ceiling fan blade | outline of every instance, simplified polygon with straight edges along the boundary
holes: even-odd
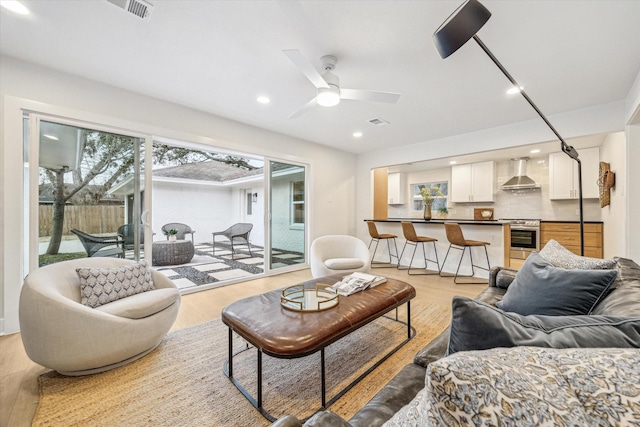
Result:
[[[294,49],[289,49],[287,50],[283,50],[283,52],[296,66],[312,83],[316,88],[329,88],[329,86],[322,76],[320,74],[313,66],[298,50]]]
[[[313,108],[317,106],[317,97],[313,97],[310,101],[290,115],[288,119],[294,119],[304,114]]]
[[[396,93],[384,92],[378,92],[365,90],[345,89],[340,88],[340,97],[343,99],[366,101],[380,102],[389,103],[396,103],[401,95]]]

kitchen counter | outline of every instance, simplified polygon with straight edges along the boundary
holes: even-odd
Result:
[[[411,250],[403,251],[406,243],[400,223],[404,221],[411,222],[414,226],[418,235],[431,237],[437,239],[436,244],[439,262],[442,263],[449,248],[449,244],[443,224],[448,223],[456,223],[461,224],[465,239],[489,242],[487,250],[491,266],[509,266],[510,222],[498,220],[480,220],[453,218],[427,220],[415,218],[395,218],[363,220],[372,221],[376,224],[379,233],[392,234],[396,236],[398,250],[401,260],[401,265],[408,266],[413,252]],[[444,272],[454,274],[458,267],[460,254],[454,250],[447,260],[446,266],[440,265]],[[471,269],[466,267],[468,263],[464,262],[460,269],[460,274],[471,274]],[[475,271],[478,277],[488,277],[488,273],[477,268]],[[469,258],[467,253],[464,258]]]
[[[383,223],[397,223],[405,221],[410,222],[416,224],[443,224],[446,222],[452,222],[460,224],[479,225],[485,225],[502,226],[509,223],[508,221],[494,220],[484,220],[462,219],[449,218],[443,219],[438,218],[427,221],[423,219],[419,218],[389,218],[387,219],[366,219],[363,221],[371,221]]]

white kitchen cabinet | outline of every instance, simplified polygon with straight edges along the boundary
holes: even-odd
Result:
[[[578,173],[577,162],[568,156],[563,152],[549,154],[549,198],[553,200],[571,199],[575,199],[579,198]],[[599,173],[599,147],[577,150],[582,167],[582,178],[583,198],[599,198],[599,189],[597,184]]]
[[[451,171],[450,201],[456,203],[479,202],[494,202],[494,161],[487,162],[475,163],[463,165],[452,166]]]
[[[388,176],[388,204],[404,204],[406,199],[405,195],[408,190],[406,183],[406,179],[405,174],[401,173],[389,173]]]

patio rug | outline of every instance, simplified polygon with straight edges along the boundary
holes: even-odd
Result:
[[[170,333],[155,351],[137,361],[110,371],[83,377],[66,377],[51,371],[39,377],[40,401],[32,426],[267,426],[271,424],[251,405],[222,372],[222,366],[227,357],[228,328],[217,319]],[[320,405],[320,358],[318,353],[304,358],[284,360],[263,356],[263,405],[275,418],[290,413],[302,418],[312,415]],[[380,318],[328,347],[325,352],[327,371],[327,400],[406,336],[406,326],[385,318]],[[412,323],[418,335],[329,408],[348,419],[369,400],[407,363],[411,362],[415,353],[446,328],[450,319],[447,309],[436,305],[413,302],[412,307]],[[249,349],[234,358],[234,376],[255,396],[256,349]],[[242,348],[242,339],[234,339],[234,344]],[[401,319],[407,314],[402,306],[399,312]]]

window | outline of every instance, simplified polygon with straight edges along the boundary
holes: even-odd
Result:
[[[427,188],[431,189],[435,187],[438,187],[443,195],[442,197],[436,196],[432,204],[432,210],[435,211],[442,208],[446,208],[448,205],[448,182],[438,182],[414,184],[412,186],[413,206],[413,210],[418,211],[424,210],[424,204],[423,199],[420,193],[420,189]]]
[[[251,192],[247,192],[246,195],[246,214],[248,215],[252,215],[253,196]]]
[[[305,199],[305,194],[304,181],[298,181],[292,183],[292,224],[304,224],[305,216],[305,205],[304,207]]]

